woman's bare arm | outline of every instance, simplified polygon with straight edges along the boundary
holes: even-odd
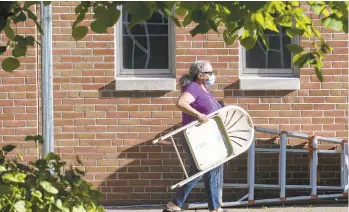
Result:
[[[182,111],[197,118],[199,121],[204,122],[204,123],[208,121],[207,116],[203,114],[198,111],[189,105],[195,101],[195,98],[188,92],[183,92],[181,96],[179,98],[177,103],[177,107]]]

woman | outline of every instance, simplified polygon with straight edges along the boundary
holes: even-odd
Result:
[[[221,108],[221,106],[212,94],[207,89],[207,87],[212,86],[215,81],[215,76],[211,64],[207,61],[196,61],[191,66],[188,75],[182,77],[180,81],[182,88],[182,93],[177,102],[177,106],[182,112],[182,124],[183,126],[195,120],[196,119],[204,123],[208,121],[207,115]],[[191,190],[203,176],[204,182],[208,203],[208,207],[211,212],[220,212],[227,211],[220,208],[221,195],[220,190],[222,187],[223,165],[214,169],[178,188],[174,197],[167,205],[167,209],[164,209],[164,212],[182,211],[181,208],[185,201]],[[190,164],[190,176],[198,172],[186,142],[183,145],[186,150]]]

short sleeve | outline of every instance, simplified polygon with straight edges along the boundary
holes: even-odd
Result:
[[[198,95],[198,91],[197,87],[194,82],[192,82],[183,89],[183,92],[187,92],[191,94],[194,98],[195,99],[196,99]]]

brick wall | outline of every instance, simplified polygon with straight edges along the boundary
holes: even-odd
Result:
[[[119,92],[114,90],[114,30],[110,29],[107,34],[100,35],[91,32],[82,40],[76,43],[71,36],[71,25],[75,19],[74,10],[76,2],[53,2],[54,113],[55,149],[69,164],[77,165],[74,161],[75,155],[80,155],[88,172],[86,179],[103,192],[103,203],[110,205],[149,204],[158,204],[167,202],[171,197],[170,185],[180,181],[183,175],[173,148],[168,141],[154,146],[150,142],[154,137],[172,130],[174,125],[180,124],[181,114],[174,105],[179,94],[179,90],[171,92]],[[190,37],[189,28],[176,30],[176,65],[178,78],[185,73],[192,62],[198,59],[210,60],[216,72],[217,82],[213,87],[213,94],[227,104],[235,104],[247,109],[257,126],[334,137],[347,138],[348,132],[347,106],[348,70],[348,36],[342,33],[337,33],[321,28],[323,35],[334,49],[324,63],[324,82],[320,83],[311,68],[301,69],[301,89],[296,91],[240,91],[238,73],[238,42],[228,46],[214,33]],[[37,151],[34,144],[24,142],[24,135],[41,132],[40,74],[39,53],[36,48],[28,49],[28,57],[22,59],[22,66],[13,73],[0,72],[0,136],[1,146],[12,142],[20,147],[15,152],[24,155],[25,161],[37,159]],[[287,154],[287,184],[309,183],[307,154]],[[278,154],[258,155],[256,157],[256,183],[277,183]],[[339,157],[326,155],[319,158],[321,185],[339,185]],[[225,182],[233,182],[246,183],[247,169],[246,154],[225,164]],[[258,133],[257,147],[277,147],[278,138]],[[224,199],[232,201],[245,195],[247,191],[243,189],[226,189]],[[18,25],[18,31],[35,35],[35,30],[33,22],[28,22],[24,25]],[[190,196],[190,201],[204,201],[203,189],[197,187]],[[256,191],[256,198],[278,196],[278,190]],[[289,148],[307,148],[302,140],[289,140]],[[333,145],[320,145],[325,149],[335,148]],[[288,195],[298,195],[305,192],[288,192]],[[302,45],[306,45],[313,41],[301,40]],[[6,39],[3,33],[1,39]]]

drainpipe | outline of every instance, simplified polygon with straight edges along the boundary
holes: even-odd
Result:
[[[41,25],[44,33],[41,37],[41,54],[42,62],[41,60],[42,82],[42,103],[43,135],[44,139],[43,150],[43,154],[45,155],[50,152],[54,152],[54,142],[53,119],[53,81],[52,58],[52,9],[51,4],[45,7],[42,0],[40,6],[41,21]]]

